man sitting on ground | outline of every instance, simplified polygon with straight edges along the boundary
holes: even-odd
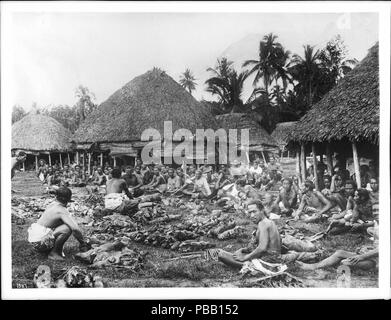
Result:
[[[264,259],[272,259],[273,257],[280,256],[281,248],[281,238],[277,227],[274,222],[267,218],[262,204],[260,200],[253,200],[248,205],[248,211],[258,221],[257,225],[256,238],[257,246],[253,251],[251,247],[238,249],[234,254],[219,249],[218,259],[226,265],[236,268],[241,268],[244,262],[259,258]]]
[[[72,186],[77,187],[82,187],[86,186],[86,179],[85,175],[83,171],[78,164],[77,166],[76,164],[72,179],[71,184]]]
[[[301,215],[304,213],[312,216],[304,218],[304,222],[315,222],[319,221],[322,217],[322,215],[326,213],[332,206],[330,202],[321,192],[314,190],[314,185],[312,181],[307,180],[302,187],[302,192],[303,196],[302,197],[301,202],[297,211],[292,214],[296,220],[300,219]]]
[[[270,216],[275,218],[279,218],[280,213],[280,208],[277,202],[275,201],[273,201],[273,195],[269,193],[265,193],[262,200],[262,203],[264,207],[265,213],[268,218],[270,218]],[[272,215],[273,213],[274,215],[274,216]],[[278,215],[278,217],[275,216]]]
[[[64,260],[63,248],[70,235],[73,234],[80,244],[79,248],[82,252],[90,249],[84,240],[80,227],[72,218],[66,208],[67,203],[71,201],[72,191],[68,188],[62,187],[57,190],[56,200],[48,206],[37,222],[32,224],[28,231],[28,240],[38,252],[48,253],[48,258],[55,260]]]
[[[275,201],[275,205],[279,206],[281,210],[281,214],[290,215],[292,214],[293,210],[297,208],[297,195],[295,191],[292,187],[292,180],[289,178],[284,178],[283,181],[282,187]]]
[[[180,188],[181,184],[180,178],[176,175],[175,176],[175,172],[173,168],[169,168],[168,170],[167,189],[167,193],[173,193],[177,191]]]
[[[105,209],[116,211],[120,213],[124,213],[129,207],[134,207],[134,203],[129,200],[133,198],[127,187],[125,180],[121,178],[121,170],[115,167],[112,171],[112,179],[108,180],[106,184]],[[128,199],[125,199],[127,195]]]
[[[206,179],[202,174],[201,170],[196,170],[195,174],[194,187],[192,194],[193,199],[194,198],[205,198],[210,196],[212,192],[211,191],[208,183]]]

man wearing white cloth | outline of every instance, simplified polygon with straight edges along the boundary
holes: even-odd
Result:
[[[112,179],[108,180],[106,184],[106,195],[104,200],[105,202],[105,209],[115,211],[122,213],[129,207],[134,206],[133,202],[130,201],[133,197],[128,189],[127,185],[125,180],[121,178],[121,170],[115,167],[112,171]]]
[[[79,249],[82,251],[89,249],[85,241],[80,228],[76,222],[72,218],[66,208],[67,203],[71,201],[72,191],[66,187],[60,187],[56,192],[56,200],[48,206],[37,222],[32,224],[28,230],[28,240],[38,252],[48,253],[48,258],[52,260],[64,260],[63,248],[70,235],[73,234],[80,244]]]

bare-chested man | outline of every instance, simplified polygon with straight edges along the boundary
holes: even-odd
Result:
[[[278,195],[275,201],[275,205],[280,207],[281,211],[281,214],[290,215],[292,214],[293,210],[297,208],[297,194],[293,188],[292,187],[293,181],[289,178],[284,178],[282,184],[282,189],[280,190]]]
[[[130,192],[124,179],[121,179],[121,170],[117,168],[114,168],[111,174],[113,179],[108,180],[106,183],[105,209],[121,212],[121,213],[125,211],[130,202],[125,196],[126,195],[129,199],[133,198]]]
[[[71,201],[72,191],[66,187],[60,187],[56,193],[56,200],[48,206],[37,222],[32,224],[28,231],[28,240],[38,252],[48,253],[48,258],[55,260],[63,260],[63,246],[72,233],[80,244],[80,250],[83,251],[90,249],[84,240],[81,229],[78,225],[72,218],[66,208],[67,203]]]
[[[310,215],[312,216],[304,218],[304,221],[309,222],[316,222],[322,218],[322,215],[326,213],[332,206],[330,202],[321,192],[314,190],[314,182],[307,180],[302,187],[302,192],[303,196],[302,197],[301,202],[297,211],[293,213],[294,218],[298,220],[303,213]]]
[[[279,256],[281,251],[281,238],[277,227],[274,222],[267,218],[262,204],[260,200],[253,200],[248,205],[248,212],[257,219],[258,223],[256,234],[256,239],[257,245],[255,249],[251,250],[253,248],[242,248],[238,250],[233,254],[222,250],[219,251],[219,260],[229,266],[238,268],[242,267],[245,261],[250,261],[253,259],[262,258],[269,255],[274,256]]]

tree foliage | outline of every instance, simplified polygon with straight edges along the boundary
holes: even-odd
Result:
[[[194,91],[197,84],[196,85],[196,80],[193,74],[189,68],[187,68],[183,74],[181,76],[179,80],[179,82],[183,88],[187,89],[191,95],[193,89]]]
[[[13,124],[18,121],[22,119],[27,114],[23,107],[22,107],[18,105],[14,105],[12,111],[12,124]]]

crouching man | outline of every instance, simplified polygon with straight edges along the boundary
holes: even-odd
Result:
[[[69,238],[73,234],[80,244],[79,248],[82,252],[89,249],[89,247],[85,241],[80,228],[70,215],[66,207],[71,200],[72,193],[70,189],[66,187],[60,187],[56,193],[56,200],[48,206],[37,222],[32,224],[28,230],[28,241],[31,243],[35,250],[39,252],[48,253],[48,258],[54,260],[64,260],[63,248],[65,243]]]

